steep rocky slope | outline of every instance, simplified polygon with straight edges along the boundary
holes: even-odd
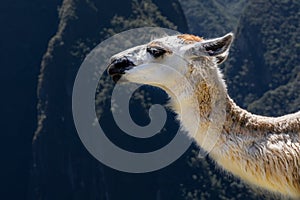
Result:
[[[237,24],[246,4],[246,0],[212,0],[208,1],[190,0],[181,0],[180,3],[181,3],[188,22],[189,30],[190,28],[191,33],[208,38],[214,37],[218,37],[222,34],[230,32],[235,31]]]
[[[149,0],[141,1],[133,1],[138,10],[134,16],[130,1],[120,1],[114,0],[104,3],[100,1],[64,0],[59,12],[60,21],[56,35],[50,41],[41,65],[38,88],[38,126],[33,139],[33,149],[34,157],[30,188],[30,199],[150,199],[157,199],[164,195],[170,196],[176,194],[166,189],[160,195],[159,174],[144,174],[138,175],[122,173],[108,168],[102,165],[87,152],[78,137],[72,120],[71,103],[72,86],[78,69],[86,54],[108,34],[103,32],[104,28],[111,28],[111,22],[114,16],[119,16],[113,22],[117,27],[112,27],[114,31],[118,32],[123,28],[128,28],[126,22],[132,23],[142,17],[146,21],[154,22],[142,25],[155,25],[163,27],[168,27],[175,23],[179,30],[186,32],[187,30],[184,16],[177,1],[173,0],[161,2],[156,5]],[[154,12],[159,21],[152,20],[149,16],[153,16]],[[139,16],[140,12],[144,15]]]
[[[300,60],[299,56],[300,48],[300,37],[299,33],[300,29],[299,23],[300,15],[300,2],[291,0],[285,1],[266,1],[254,0],[246,8],[241,18],[238,28],[235,41],[231,55],[230,62],[227,63],[225,70],[230,94],[235,97],[239,104],[244,107],[248,107],[251,111],[268,115],[280,115],[285,113],[294,112],[300,109],[299,94],[299,89],[297,86],[300,67]],[[280,99],[285,101],[277,101]],[[254,100],[255,102],[249,106]]]

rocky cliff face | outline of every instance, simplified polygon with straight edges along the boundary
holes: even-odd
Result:
[[[299,14],[300,5],[299,1],[264,1],[256,0],[248,4],[240,20],[230,61],[226,65],[225,69],[230,94],[235,97],[239,104],[254,112],[274,116],[296,111],[300,109],[299,92],[297,85],[300,68],[300,59],[298,55],[300,50],[299,41],[299,33],[300,29],[299,24],[300,12]]]
[[[72,86],[78,69],[86,54],[106,36],[102,33],[104,28],[111,28],[111,21],[116,14],[120,19],[125,20],[130,17],[135,17],[138,21],[139,15],[131,16],[132,10],[131,1],[120,1],[114,0],[104,3],[100,1],[64,0],[59,11],[59,24],[57,32],[50,42],[42,61],[38,84],[38,126],[33,139],[33,153],[34,157],[32,168],[29,199],[132,199],[160,199],[164,194],[159,194],[160,187],[158,174],[133,175],[115,171],[102,165],[87,152],[78,137],[72,120],[71,101]],[[157,26],[166,27],[171,24],[175,24],[180,31],[186,32],[187,28],[184,17],[179,4],[175,0],[151,2],[152,1],[135,1],[136,5],[143,7],[145,2],[157,13],[165,17],[157,16],[160,21],[155,22]],[[162,192],[166,195],[165,199],[176,193]],[[117,30],[124,27],[124,22],[114,22],[121,26]],[[146,15],[149,10],[142,10]]]
[[[189,28],[191,33],[207,38],[218,37],[223,34],[230,32],[235,31],[237,24],[246,4],[246,0],[212,0],[208,1],[190,0],[180,0],[181,3],[188,22]]]

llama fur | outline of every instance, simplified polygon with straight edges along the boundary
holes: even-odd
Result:
[[[285,195],[292,198],[300,198],[300,112],[279,117],[269,117],[252,114],[236,105],[228,95],[226,85],[218,66],[227,58],[230,46],[234,35],[230,33],[222,37],[208,40],[195,36],[186,34],[174,36],[169,36],[151,41],[150,43],[129,49],[112,57],[109,70],[114,67],[114,61],[125,56],[133,65],[122,71],[122,80],[156,86],[165,90],[171,97],[170,107],[177,113],[182,127],[197,143],[200,147],[207,151],[209,155],[220,167],[238,177],[247,183],[251,184],[275,193]],[[162,49],[162,55],[154,58],[149,51],[149,47]],[[170,66],[182,76],[166,70],[161,65]],[[115,75],[111,70],[111,76]],[[149,63],[149,66],[142,65]]]

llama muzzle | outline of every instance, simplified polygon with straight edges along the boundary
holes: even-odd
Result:
[[[116,82],[122,77],[122,74],[125,74],[125,71],[130,69],[135,66],[132,61],[131,61],[126,57],[120,57],[122,58],[114,59],[113,59],[111,63],[109,65],[107,69],[108,74],[111,76],[115,83]]]

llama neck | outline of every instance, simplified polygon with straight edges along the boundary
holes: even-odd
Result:
[[[300,112],[279,117],[267,117],[255,115],[239,107],[228,97],[226,109],[226,118],[219,140],[215,148],[210,152],[210,156],[224,169],[243,179],[245,181],[269,190],[274,192],[293,196],[299,199],[300,193],[298,182],[299,180],[298,172],[299,160],[299,151],[300,145],[299,141],[300,125]],[[288,174],[284,172],[293,172]]]
[[[173,109],[178,115],[178,119],[181,123],[182,127],[187,131],[189,136],[195,139],[199,146],[208,152],[213,153],[212,150],[220,151],[224,145],[230,140],[238,141],[242,138],[247,138],[249,147],[255,141],[260,139],[269,133],[279,133],[292,130],[283,129],[284,120],[280,120],[279,118],[265,117],[252,114],[236,105],[228,95],[225,85],[221,83],[207,83],[201,79],[194,83],[189,84],[195,86],[192,88],[186,89],[186,84],[177,84],[177,87],[172,90],[177,92],[171,95]]]
[[[236,105],[232,99],[228,95],[227,99],[226,114],[226,119],[222,131],[224,135],[230,135],[258,138],[265,137],[269,134],[285,134],[289,133],[296,134],[300,132],[300,123],[299,125],[300,112],[279,117],[269,117],[257,115],[251,113],[243,109]]]
[[[190,137],[194,138],[199,146],[209,153],[216,159],[223,154],[227,154],[227,150],[232,148],[245,153],[255,153],[255,144],[259,144],[263,140],[269,137],[271,137],[270,134],[274,134],[278,137],[285,137],[285,135],[290,134],[288,137],[293,140],[298,137],[300,130],[300,112],[279,117],[266,117],[253,114],[237,106],[227,93],[225,88],[212,87],[201,82],[199,83],[201,90],[195,89],[191,96],[179,99],[181,105],[175,104],[179,107],[181,107],[180,112],[177,112],[179,116],[179,119],[184,129],[188,132]],[[173,110],[178,111],[177,107]]]
[[[222,79],[217,79],[211,80],[205,78],[205,75],[212,76],[211,74],[218,76],[218,71],[213,71],[201,72],[196,72],[194,76],[190,80],[191,82],[187,84],[183,81],[183,83],[178,82],[172,89],[173,93],[169,91],[171,98],[171,107],[178,115],[178,119],[181,123],[183,129],[187,131],[188,135],[192,138],[205,150],[209,153],[214,147],[222,131],[226,118],[227,93],[225,84]]]

